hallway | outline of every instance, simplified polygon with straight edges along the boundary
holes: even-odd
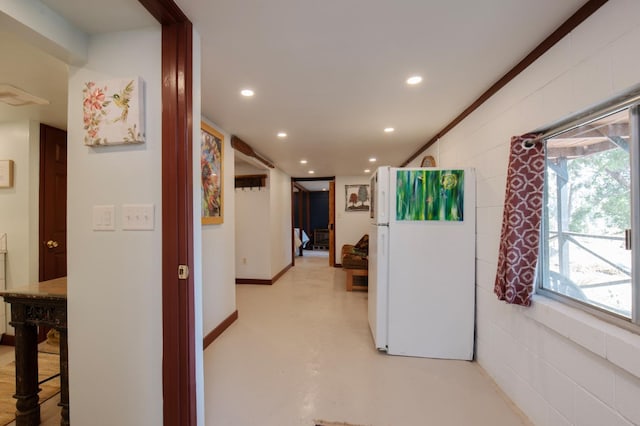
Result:
[[[377,352],[374,348],[367,321],[367,294],[363,292],[346,293],[344,270],[328,267],[326,258],[310,257],[296,257],[296,266],[290,270],[273,286],[237,285],[237,304],[240,318],[204,351],[206,426],[312,426],[317,419],[370,426],[525,425],[531,424],[511,404],[476,363],[390,356]]]

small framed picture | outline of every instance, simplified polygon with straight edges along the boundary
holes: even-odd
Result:
[[[345,185],[345,212],[354,212],[361,211],[368,212],[370,205],[370,198],[369,185],[363,184],[356,185]]]
[[[9,188],[13,187],[13,160],[0,160],[0,188]]]

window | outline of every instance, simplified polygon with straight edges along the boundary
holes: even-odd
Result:
[[[629,106],[596,114],[544,139],[546,147],[545,201],[543,210],[539,282],[538,287],[541,292],[600,313],[638,323],[638,282],[633,276],[632,236],[637,228],[632,214],[638,201],[634,182],[638,182],[638,166],[632,167],[631,153],[635,153],[634,143],[638,140],[631,135],[637,131],[637,116]]]

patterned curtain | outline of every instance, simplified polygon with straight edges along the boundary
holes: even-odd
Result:
[[[512,137],[509,162],[497,271],[494,290],[500,300],[504,300],[508,303],[529,306],[534,288],[535,275],[538,258],[541,214],[542,213],[545,160],[543,143],[529,143],[524,141],[536,138],[536,135],[525,135],[516,137]]]

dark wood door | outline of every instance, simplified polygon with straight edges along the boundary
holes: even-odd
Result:
[[[65,276],[67,275],[66,232],[67,171],[67,132],[41,123],[40,130],[40,221],[39,280],[43,281]]]
[[[331,181],[329,184],[329,266],[335,266],[335,181]]]

